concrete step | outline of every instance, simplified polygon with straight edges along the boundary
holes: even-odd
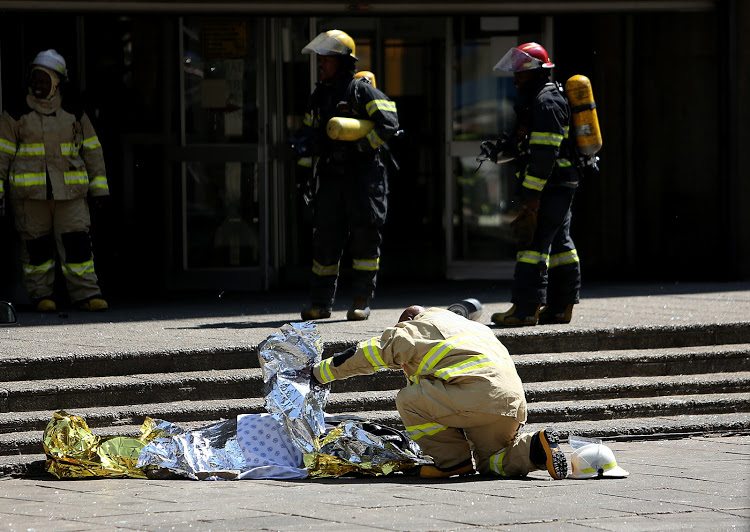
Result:
[[[251,368],[259,367],[257,345],[220,349],[204,349],[185,351],[143,351],[79,355],[75,354],[55,353],[53,345],[48,356],[26,356],[22,354],[4,357],[0,362],[0,381],[12,381],[140,374]],[[630,350],[649,350],[704,346],[718,346],[734,344],[750,344],[750,328],[741,323],[671,327],[603,329],[597,330],[536,331],[526,327],[516,330],[496,329],[496,335],[506,346],[511,354],[598,352]],[[324,342],[324,357],[344,350],[355,342]]]

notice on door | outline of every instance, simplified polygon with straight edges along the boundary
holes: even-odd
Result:
[[[204,54],[208,60],[234,58],[243,58],[247,56],[247,30],[245,21],[227,21],[225,22],[214,22],[207,24],[203,27]]]

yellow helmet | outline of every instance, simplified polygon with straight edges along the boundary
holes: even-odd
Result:
[[[356,60],[354,40],[346,33],[340,30],[334,29],[321,33],[303,48],[302,53],[308,54],[349,56]]]

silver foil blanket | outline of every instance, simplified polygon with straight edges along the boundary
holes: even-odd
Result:
[[[292,443],[304,453],[316,452],[319,448],[318,437],[325,432],[325,417],[324,410],[328,399],[329,387],[317,384],[311,386],[311,367],[322,359],[322,341],[314,322],[300,322],[283,325],[278,334],[271,335],[259,345],[259,359],[264,381],[265,408],[282,425]]]

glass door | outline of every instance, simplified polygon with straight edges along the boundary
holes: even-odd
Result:
[[[263,20],[251,18],[184,17],[180,22],[181,71],[180,144],[173,156],[174,163],[179,166],[178,222],[175,228],[181,237],[176,249],[177,275],[171,280],[181,288],[251,289],[266,288],[268,274],[264,250],[266,239],[266,181],[264,159],[264,143],[261,124],[265,123],[263,99],[264,73]]]

